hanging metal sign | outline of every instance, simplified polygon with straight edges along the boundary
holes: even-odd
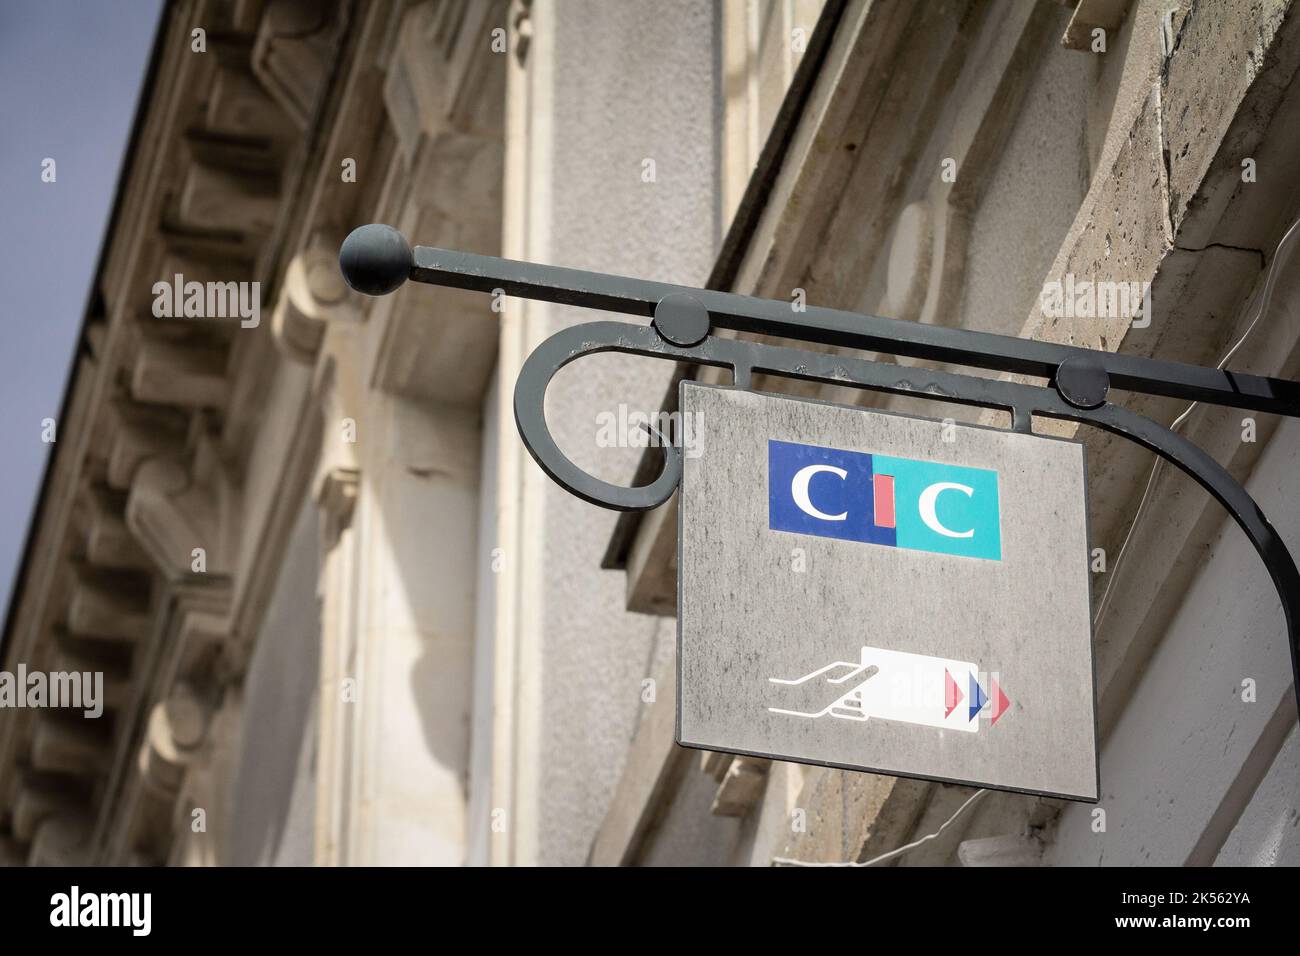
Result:
[[[1184,471],[1220,502],[1252,543],[1275,585],[1286,622],[1296,694],[1300,700],[1300,571],[1280,536],[1241,484],[1202,449],[1168,428],[1109,400],[1111,388],[1300,418],[1300,382],[807,305],[798,313],[786,302],[417,246],[390,227],[376,224],[354,229],[340,248],[340,269],[351,288],[368,295],[387,295],[408,280],[651,318],[650,324],[596,321],[563,329],[535,347],[514,384],[514,414],[523,444],[546,474],[570,493],[600,507],[626,511],[655,509],[681,488],[682,704],[681,743],[1096,800],[1094,694],[1087,617],[1082,462],[1079,446],[1033,435],[1035,416],[1089,425],[1141,445]],[[648,484],[628,488],[596,478],[567,459],[552,437],[544,416],[545,392],[559,368],[606,350],[730,370],[733,384],[719,395],[688,387],[691,402],[716,402],[720,414],[754,418],[739,430],[757,445],[731,448],[753,471],[728,483],[717,476],[735,465],[715,456],[712,466],[689,462],[665,439],[661,473]],[[1002,431],[962,427],[952,448],[933,443],[934,423],[756,395],[750,385],[758,374],[1009,411],[1012,427]],[[1050,384],[1033,385],[718,335],[721,330],[1037,377]],[[734,565],[706,560],[710,529],[735,548],[740,534],[752,534],[753,552]],[[798,547],[808,562],[800,587],[778,577]],[[912,678],[915,696],[891,696],[888,675]],[[778,619],[769,596],[782,586],[790,599]],[[942,711],[928,696],[943,677]],[[747,525],[720,525],[719,509]]]
[[[682,382],[679,405],[694,434],[691,454],[684,457],[679,507],[678,742],[687,746],[1095,801],[1098,787],[1083,446],[1075,442]]]

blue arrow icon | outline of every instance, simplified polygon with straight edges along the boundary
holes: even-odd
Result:
[[[969,716],[968,720],[972,720],[980,713],[988,699],[983,689],[978,683],[974,675],[972,673],[969,677],[970,690],[969,697],[970,702],[969,709]]]

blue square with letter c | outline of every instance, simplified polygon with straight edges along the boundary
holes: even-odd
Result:
[[[895,528],[876,527],[873,521],[872,455],[865,453],[773,440],[769,440],[768,490],[769,494],[769,527],[774,530],[888,545],[895,545]]]

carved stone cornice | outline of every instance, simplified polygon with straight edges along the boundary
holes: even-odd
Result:
[[[272,319],[272,330],[276,343],[285,355],[301,364],[314,365],[324,335],[326,323],[331,321],[360,322],[362,314],[356,295],[348,289],[339,272],[336,251],[321,244],[314,244],[293,257],[287,269],[283,286]]]
[[[287,159],[306,142],[297,120],[311,121],[315,107],[288,86],[304,79],[323,91],[337,66],[316,37],[294,35],[293,12],[321,10],[333,31],[341,25],[342,4],[180,2],[166,7],[149,100],[127,160],[115,219],[96,284],[101,299],[58,426],[58,438],[23,582],[15,590],[13,624],[0,665],[87,666],[105,670],[105,705],[116,713],[112,721],[69,721],[65,715],[0,713],[0,780],[15,779],[15,766],[46,769],[72,779],[113,780],[113,786],[95,788],[95,804],[77,804],[34,820],[34,796],[0,792],[0,855],[36,862],[75,862],[84,859],[91,820],[100,819],[99,860],[164,859],[170,838],[170,803],[161,815],[136,776],[134,743],[123,738],[162,705],[171,742],[154,737],[152,754],[181,757],[191,722],[177,718],[176,687],[195,687],[198,698],[237,675],[220,652],[229,642],[233,568],[244,515],[239,485],[248,457],[238,441],[228,463],[217,451],[228,427],[247,428],[261,410],[255,400],[232,411],[235,347],[260,352],[270,337],[226,320],[158,319],[151,312],[154,283],[181,275],[189,282],[260,282],[269,289],[297,177]],[[23,833],[13,836],[3,822],[20,799],[24,808]],[[209,53],[191,51],[191,30],[207,29]],[[315,54],[311,78],[295,63],[306,44]],[[294,118],[275,104],[286,99],[310,109]],[[159,638],[175,625],[176,647]],[[197,572],[194,548],[203,548],[203,572]]]
[[[306,129],[325,86],[340,31],[344,26],[341,8],[333,4],[301,0],[271,0],[260,23],[251,57],[252,69],[264,88],[299,129]]]
[[[151,614],[147,587],[143,587],[138,575],[111,574],[85,569],[78,573],[72,587],[66,610],[67,631],[75,637],[133,643],[143,638],[150,628]]]
[[[87,817],[83,814],[71,811],[43,820],[32,841],[28,864],[36,866],[84,866],[88,861],[87,856],[90,833],[90,825]]]
[[[354,295],[340,283],[333,249],[354,222],[373,219],[380,203],[405,202],[398,140],[414,130],[420,222],[444,221],[460,243],[491,253],[499,233],[500,123],[504,58],[488,52],[486,31],[503,4],[467,4],[461,19],[445,4],[424,3],[413,22],[454,31],[445,45],[426,31],[404,55],[405,70],[419,72],[421,54],[438,50],[435,83],[420,86],[426,107],[401,134],[387,127],[398,119],[377,106],[401,31],[394,28],[412,5],[273,0],[268,3],[179,3],[169,6],[140,136],[129,155],[115,222],[97,284],[105,304],[74,382],[78,399],[63,420],[39,534],[38,585],[15,593],[23,639],[5,647],[31,661],[77,664],[102,654],[109,721],[48,721],[45,715],[0,716],[0,781],[22,764],[82,781],[95,799],[37,812],[29,794],[20,837],[0,829],[0,855],[36,861],[163,862],[175,846],[189,858],[212,863],[217,840],[188,833],[189,809],[200,798],[216,825],[219,792],[238,744],[239,686],[273,592],[277,565],[307,492],[318,501],[326,544],[334,543],[353,518],[360,474],[353,444],[319,440],[321,425],[334,438],[342,418],[363,412],[372,372],[359,357],[384,352],[380,388],[472,402],[486,383],[497,329],[480,303],[437,310],[447,322],[427,331],[428,303],[411,302],[392,336],[368,333]],[[228,320],[162,319],[151,314],[151,287],[180,275],[188,282],[260,282],[271,321],[256,330]],[[346,396],[318,388],[326,341],[349,349]],[[475,359],[416,374],[448,329]],[[210,55],[190,53],[189,33],[197,24],[208,29]],[[21,796],[0,792],[0,822]],[[344,158],[360,167],[356,181],[339,177]],[[195,571],[195,548],[203,548],[204,571]]]
[[[138,469],[127,500],[125,522],[142,548],[165,577],[172,581],[197,573],[228,574],[230,557],[222,520],[220,499],[213,489],[195,481],[189,470],[173,459],[155,458],[144,462]]]
[[[316,500],[321,513],[321,536],[323,551],[330,551],[337,544],[341,534],[350,524],[359,488],[360,472],[356,468],[336,467],[320,475],[316,496]]]
[[[211,717],[211,708],[196,690],[186,682],[177,682],[165,698],[155,704],[150,713],[138,759],[138,769],[145,786],[173,795],[181,788],[187,766],[195,760],[205,740]]]

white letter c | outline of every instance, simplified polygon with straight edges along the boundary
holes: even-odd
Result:
[[[968,498],[973,496],[974,488],[952,482],[939,482],[926,487],[919,497],[918,505],[920,516],[925,524],[932,530],[944,536],[954,538],[971,538],[974,534],[974,529],[963,532],[955,532],[942,525],[937,518],[936,509],[938,495],[945,490],[958,490],[964,493]]]
[[[813,464],[800,469],[792,478],[791,491],[794,502],[802,511],[815,518],[827,521],[842,521],[847,519],[847,511],[837,515],[829,515],[816,508],[811,502],[809,495],[809,485],[813,476],[822,472],[835,473],[842,481],[847,478],[847,470],[824,464]]]

